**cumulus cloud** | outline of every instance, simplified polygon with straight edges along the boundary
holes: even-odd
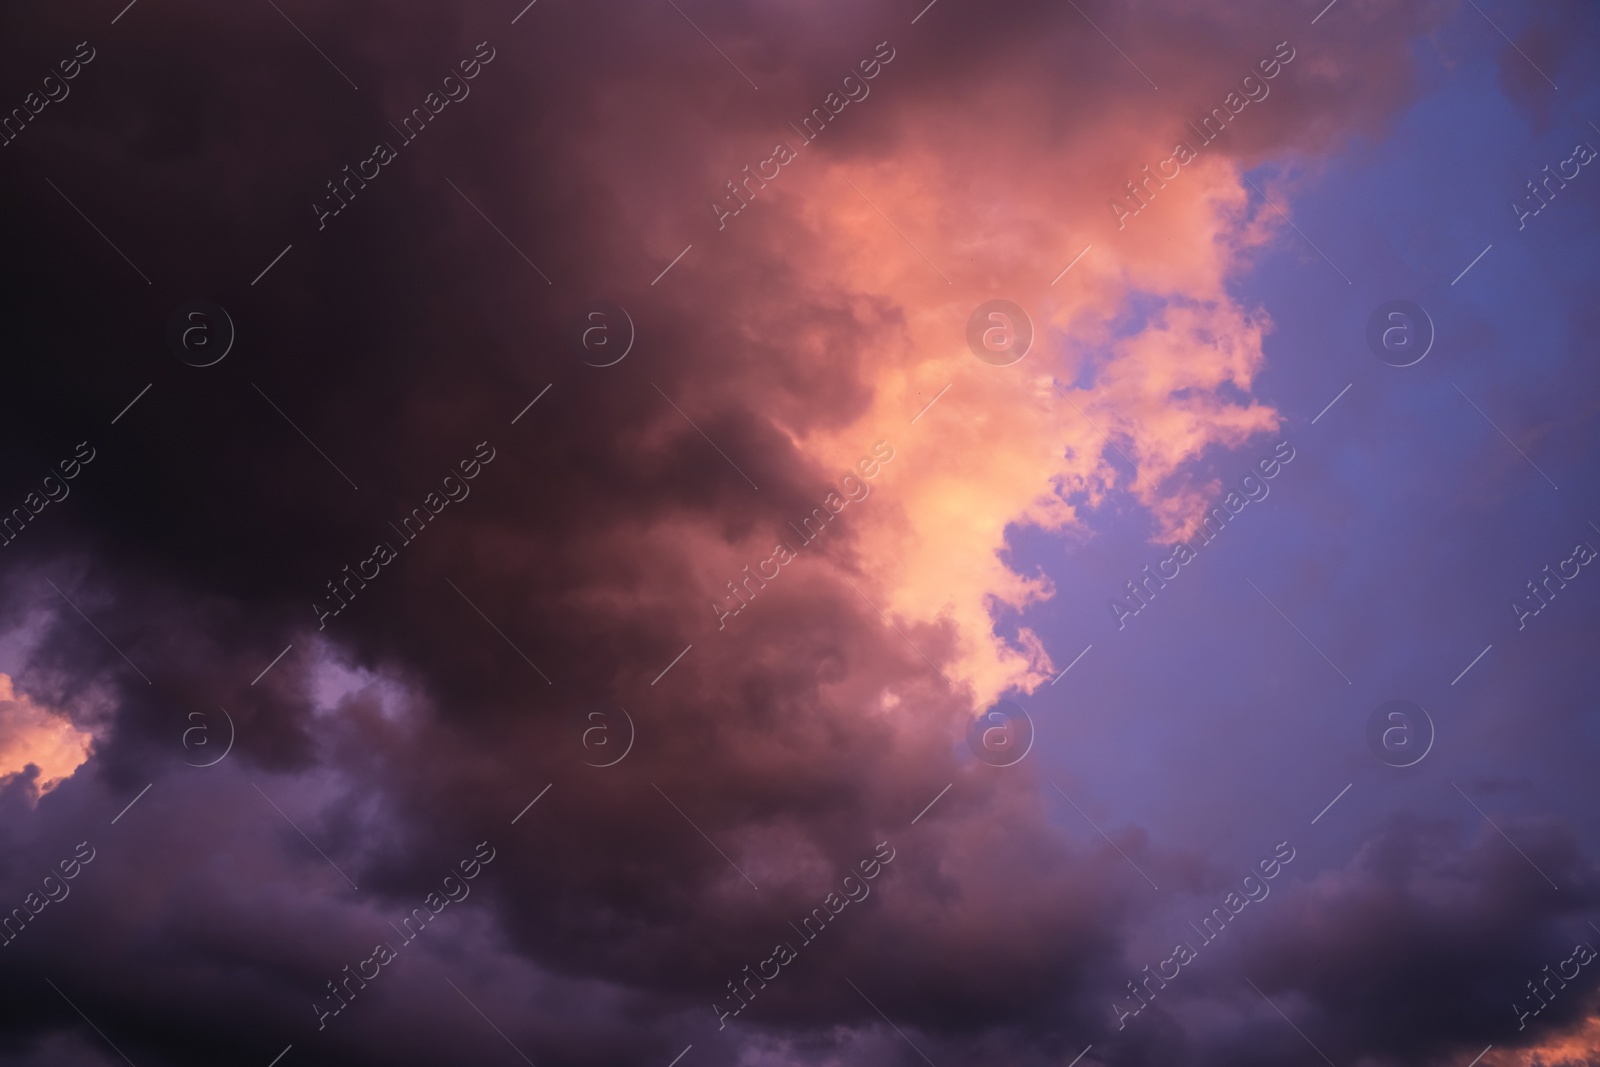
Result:
[[[28,775],[39,796],[48,793],[68,778],[89,759],[94,740],[93,733],[75,727],[69,717],[32,701],[27,695],[16,693],[11,676],[0,672],[0,786],[18,775]]]
[[[1272,432],[1283,416],[1254,390],[1271,321],[1229,286],[1285,228],[1253,199],[1242,172],[1278,154],[1313,153],[1403,104],[1411,40],[1436,12],[1382,4],[1390,33],[1320,56],[1310,44],[1228,134],[1121,230],[1105,203],[1286,35],[1276,4],[1198,5],[1174,18],[1095,12],[1163,86],[1152,93],[1088,24],[1052,6],[1020,4],[1006,16],[946,2],[910,32],[897,6],[695,10],[696,18],[763,86],[753,91],[669,6],[613,15],[541,3],[516,25],[490,4],[400,16],[368,4],[308,18],[305,29],[363,85],[352,92],[271,12],[135,7],[114,43],[46,130],[91,217],[106,218],[163,285],[159,306],[129,292],[120,261],[84,269],[106,300],[73,337],[73,370],[28,368],[44,401],[6,431],[29,450],[77,416],[79,374],[108,419],[149,377],[126,370],[119,345],[196,291],[218,292],[241,326],[239,353],[200,378],[154,346],[155,388],[105,443],[78,513],[47,514],[60,536],[12,548],[32,561],[74,560],[99,629],[154,679],[148,687],[64,612],[38,659],[120,689],[115,728],[93,747],[56,714],[8,697],[7,763],[58,783],[39,816],[61,840],[108,817],[153,778],[146,819],[118,823],[128,898],[82,889],[68,946],[115,946],[127,970],[83,961],[71,976],[144,1044],[222,1054],[243,1028],[265,1054],[318,1041],[311,1009],[346,941],[427,890],[462,845],[507,840],[471,923],[371,999],[389,1007],[315,1048],[348,1057],[449,1055],[458,999],[428,968],[447,969],[517,1034],[578,1063],[597,1048],[621,1061],[693,1041],[709,1062],[851,1062],[895,1045],[843,975],[949,1054],[1061,1063],[1109,1025],[1102,990],[1117,987],[1145,886],[1125,860],[1171,865],[1137,826],[1110,827],[1117,849],[1065,841],[1031,764],[999,777],[961,754],[970,717],[1005,691],[1034,689],[1063,665],[1037,634],[996,635],[995,617],[1051,598],[1050,581],[1007,564],[1010,536],[1025,526],[1082,535],[1092,510],[1126,492],[1171,536],[1208,496],[1194,461]],[[885,839],[903,851],[873,892],[718,1044],[711,1002],[850,866]],[[310,200],[485,35],[498,57],[326,232],[316,230]],[[709,203],[886,36],[899,52],[858,100],[720,232]],[[723,628],[712,608],[882,440],[895,458]],[[498,455],[376,579],[344,578],[482,440]],[[1000,296],[1031,311],[1036,349],[1009,369],[978,362],[962,339],[973,307]],[[634,355],[605,372],[570,352],[571,317],[601,292],[629,308],[640,334]],[[236,753],[209,778],[179,762],[187,711],[226,705],[241,728]],[[51,305],[91,251],[24,217],[16,240],[50,272],[18,297]],[[613,773],[584,766],[577,740],[593,705],[628,707],[639,731],[633,755]],[[185,988],[213,1010],[201,1044],[185,1044],[189,1019],[135,974],[161,944],[164,989]],[[1126,1055],[1154,1062],[1182,1039],[1159,1023]],[[322,631],[310,605],[334,582],[350,605]],[[61,206],[12,172],[0,184],[19,204]],[[171,55],[178,25],[228,58]],[[33,1037],[72,1022],[58,1003],[29,1023]],[[257,287],[249,280],[291,240],[295,247]],[[33,575],[17,571],[8,594],[27,600]],[[948,783],[936,815],[910,821]],[[319,850],[363,888],[354,897]]]

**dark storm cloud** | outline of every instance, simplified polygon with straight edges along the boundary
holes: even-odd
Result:
[[[882,1010],[946,1058],[1060,1062],[1111,1036],[1129,937],[1149,920],[1145,884],[1114,849],[1063,840],[1031,764],[1004,775],[956,756],[971,707],[927,665],[955,655],[948,629],[927,623],[902,640],[840,577],[859,564],[846,518],[729,632],[714,630],[703,575],[738,575],[755,534],[810,512],[838,479],[795,444],[808,434],[853,425],[876,385],[858,353],[901,332],[905,313],[882,295],[796,269],[826,247],[794,216],[752,217],[719,234],[708,202],[881,39],[904,50],[817,152],[889,154],[907,115],[927,118],[1019,65],[1040,77],[1035,107],[1084,123],[1129,73],[1088,27],[1041,3],[998,14],[946,0],[913,30],[899,5],[787,11],[696,4],[693,19],[761,88],[753,89],[671,5],[505,7],[286,9],[314,46],[269,5],[225,9],[144,1],[129,11],[7,13],[12,98],[86,37],[97,57],[0,158],[8,221],[6,484],[21,487],[84,438],[102,451],[65,501],[8,551],[7,614],[44,616],[23,686],[97,730],[95,762],[33,809],[19,780],[5,788],[8,902],[83,839],[104,851],[7,953],[0,989],[26,1014],[5,1036],[16,1062],[106,1062],[99,1047],[60,1051],[80,1016],[40,980],[47,975],[137,1062],[270,1058],[292,1042],[294,1062],[422,1062],[510,1055],[478,1010],[541,1063],[635,1063],[694,1042],[698,1062],[735,1063],[744,1041],[774,1062],[862,1050]],[[1436,1006],[1414,1034],[1385,1018],[1385,996],[1347,992],[1362,964],[1335,951],[1348,937],[1275,925],[1307,898],[1368,939],[1431,899],[1422,863],[1477,863],[1490,890],[1520,873],[1401,827],[1340,876],[1286,893],[1255,976],[1269,993],[1293,985],[1325,1011],[1360,1014],[1362,1048],[1431,1052],[1472,1031],[1465,1009]],[[1248,159],[1288,142],[1316,148],[1386,118],[1410,85],[1403,42],[1432,17],[1389,9],[1395,41],[1364,58],[1357,28],[1299,103],[1276,102],[1232,149]],[[1196,106],[1255,57],[1272,4],[1243,13],[1097,14]],[[483,840],[499,854],[462,900],[320,1032],[311,1004]],[[895,863],[722,1032],[711,1006],[882,840],[898,849]],[[239,330],[234,352],[212,369],[183,367],[164,342],[171,309],[196,296],[225,305]],[[579,362],[571,322],[598,295],[620,301],[640,326],[636,350],[609,375]],[[1249,1059],[1237,1032],[1202,1043],[1157,1017],[1103,1062]],[[629,761],[605,771],[583,766],[582,710],[627,706],[639,730]],[[190,711],[227,707],[239,747],[213,774],[182,765]],[[1438,952],[1496,912],[1486,900],[1398,946],[1419,978],[1437,978]],[[494,57],[405,145],[397,124],[483,43]],[[1510,936],[1455,958],[1486,1005],[1502,968],[1534,955]],[[330,218],[313,206],[382,142],[396,154]],[[1114,839],[1154,870],[1182,867],[1124,826]],[[412,543],[391,527],[420,506],[438,514]],[[382,543],[395,555],[373,578],[342,584]],[[330,702],[314,695],[334,667],[359,680]],[[1330,977],[1296,982],[1293,961],[1332,958]],[[486,442],[494,457],[468,480],[459,466]],[[333,580],[350,605],[318,624]],[[470,491],[435,508],[447,475]],[[948,782],[955,785],[923,822],[910,821]]]
[[[1259,918],[1245,912],[1190,966],[1207,971],[1204,985],[1183,973],[1166,988],[1150,985],[1152,1004],[1126,1025],[1135,1032],[1164,1021],[1175,1036],[1174,1017],[1208,1013],[1240,1020],[1209,1049],[1185,1042],[1195,1062],[1271,1063],[1309,1052],[1272,1006],[1292,1008],[1291,1018],[1334,1062],[1444,1063],[1493,1043],[1498,1049],[1544,1043],[1594,1007],[1594,996],[1579,984],[1539,1019],[1521,1028],[1513,1004],[1535,1007],[1525,983],[1544,979],[1543,967],[1571,956],[1575,941],[1594,944],[1596,936],[1582,919],[1595,903],[1595,869],[1560,822],[1513,825],[1537,866],[1561,881],[1557,892],[1496,831],[1402,814],[1387,819],[1341,867],[1279,886],[1280,900],[1262,903]],[[1168,922],[1191,944],[1202,943],[1178,922]]]

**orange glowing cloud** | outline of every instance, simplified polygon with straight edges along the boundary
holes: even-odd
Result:
[[[1484,1057],[1485,1067],[1587,1067],[1600,1061],[1600,1015],[1587,1015],[1565,1034],[1552,1038],[1539,1045],[1524,1049],[1493,1050]]]
[[[924,657],[940,665],[957,698],[982,708],[1010,688],[1030,692],[1055,672],[1055,658],[1027,628],[999,637],[996,621],[1055,594],[1044,574],[1016,572],[1006,560],[1008,530],[1033,526],[1069,539],[1089,537],[1088,514],[1120,490],[1149,511],[1153,540],[1172,542],[1199,517],[1217,489],[1195,472],[1207,451],[1240,449],[1281,427],[1283,416],[1254,393],[1272,320],[1234,291],[1266,245],[1291,239],[1292,192],[1244,173],[1271,158],[1303,168],[1345,132],[1379,125],[1405,95],[1411,64],[1400,34],[1331,62],[1327,36],[1289,41],[1238,8],[1200,6],[1160,32],[1131,12],[1114,35],[1140,57],[1138,73],[1088,25],[1071,18],[1021,26],[1011,46],[970,54],[971,27],[949,29],[963,44],[909,38],[871,90],[813,137],[764,114],[735,151],[719,151],[697,187],[722,193],[727,175],[779,137],[793,150],[776,179],[748,182],[702,215],[707,293],[716,292],[714,346],[677,401],[744,426],[754,450],[759,422],[816,473],[846,471],[873,441],[888,440],[901,456],[838,526],[849,550],[820,549],[836,579],[847,578]],[[975,357],[965,333],[978,305],[998,298],[1023,307],[1033,324],[1033,348],[1021,362],[998,368]],[[724,568],[771,549],[772,531],[713,523],[688,536],[682,548],[722,596]],[[614,197],[663,257],[682,243],[654,219],[655,179]],[[1215,115],[1227,127],[1207,138],[1195,124]],[[666,441],[683,432],[675,414],[658,425]],[[1163,84],[1144,93],[1146,66]],[[631,174],[623,156],[606,173]]]
[[[0,672],[0,783],[8,781],[32,765],[38,769],[36,784],[39,795],[47,793],[69,777],[88,759],[93,740],[91,733],[76,729],[67,717],[33,702],[25,695],[16,694],[10,676]]]
[[[1026,627],[1011,641],[994,635],[996,609],[1020,609],[1053,593],[1047,578],[1013,572],[1002,559],[1008,525],[1027,524],[1058,531],[1081,527],[1083,517],[1067,498],[1081,492],[1092,509],[1113,487],[1132,491],[1155,515],[1159,535],[1172,536],[1202,510],[1205,488],[1184,484],[1183,468],[1209,447],[1235,447],[1280,425],[1278,413],[1246,396],[1263,362],[1262,339],[1271,327],[1265,313],[1232,300],[1225,285],[1269,232],[1249,208],[1237,165],[1219,155],[1196,161],[1139,223],[1119,232],[1100,208],[1125,165],[1090,168],[1075,180],[1063,177],[1075,152],[1092,150],[1071,141],[1041,156],[1039,129],[1013,125],[1003,136],[982,126],[979,107],[970,134],[982,142],[988,189],[978,189],[967,156],[954,157],[937,144],[904,146],[874,161],[837,162],[814,155],[812,180],[786,192],[787,206],[803,219],[818,247],[813,285],[820,290],[842,278],[858,292],[893,302],[900,325],[861,356],[860,370],[872,386],[870,406],[847,424],[803,435],[800,447],[825,467],[846,468],[865,441],[887,437],[903,455],[881,490],[888,503],[860,508],[855,525],[859,570],[878,591],[875,601],[921,649],[927,640],[949,658],[947,671],[981,709],[1009,688],[1032,689],[1052,675],[1052,658]],[[965,342],[966,321],[979,303],[999,296],[1028,310],[1036,335],[1028,357],[1007,368],[978,361]],[[1159,308],[1134,332],[1113,325],[1137,294]],[[1083,223],[1063,224],[1063,204],[1087,205]],[[958,120],[945,115],[939,139],[961,134]],[[1111,459],[1118,452],[1138,466],[1138,479]],[[1091,246],[1063,277],[1060,272],[1085,246]]]

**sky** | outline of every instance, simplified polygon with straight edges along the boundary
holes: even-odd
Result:
[[[1582,2],[1153,0],[571,3],[555,0],[410,5],[99,1],[0,12],[0,351],[0,894],[0,1066],[526,1063],[547,1067],[822,1067],[1001,1064],[1023,1067],[1576,1067],[1600,1062],[1600,728],[1600,477],[1596,473],[1600,10]]]

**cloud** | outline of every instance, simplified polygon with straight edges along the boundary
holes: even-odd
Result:
[[[1247,166],[1324,150],[1403,105],[1410,43],[1433,16],[1390,5],[1392,35],[1311,45],[1228,134],[1121,231],[1105,204],[1281,38],[1268,3],[1109,13],[1102,26],[1163,85],[1152,92],[1093,28],[1057,6],[1019,4],[1012,17],[944,2],[910,33],[897,6],[695,10],[696,19],[763,87],[752,91],[670,6],[612,13],[538,4],[509,35],[498,7],[404,15],[362,4],[303,26],[363,87],[354,94],[275,15],[186,6],[130,11],[128,52],[112,44],[48,128],[83,204],[168,288],[218,293],[240,323],[239,353],[200,378],[151,342],[136,375],[123,361],[128,323],[160,323],[106,251],[29,219],[65,208],[12,172],[0,182],[19,209],[18,252],[44,264],[15,299],[60,307],[65,277],[110,295],[72,328],[73,367],[25,366],[42,400],[4,431],[30,453],[91,406],[110,418],[154,374],[157,384],[106,443],[58,537],[14,545],[29,561],[72,562],[95,625],[154,680],[147,686],[66,611],[52,625],[36,665],[120,689],[117,717],[91,765],[41,802],[39,818],[64,840],[156,780],[100,868],[127,877],[126,897],[80,889],[68,969],[148,1045],[187,1049],[191,1012],[138,976],[159,944],[165,989],[206,995],[217,1058],[245,1032],[253,1048],[312,1039],[311,999],[388,913],[426,890],[463,844],[507,838],[471,930],[437,954],[492,1017],[578,1061],[597,1031],[628,1060],[701,1038],[731,967],[761,957],[839,872],[887,838],[903,855],[843,930],[742,1021],[754,1056],[848,1059],[898,1046],[842,975],[932,1042],[1015,1062],[1064,1062],[1109,1023],[1102,990],[1121,987],[1125,945],[1148,914],[1144,881],[1101,838],[1075,845],[1030,763],[1003,777],[961,754],[970,716],[1006,690],[1035,688],[1063,664],[1039,634],[996,635],[995,618],[1053,596],[1049,580],[1008,564],[1013,535],[1028,527],[1085,536],[1092,511],[1129,492],[1168,535],[1207,497],[1195,461],[1274,431],[1282,415],[1255,390],[1271,321],[1232,288],[1267,243],[1296,239],[1240,180]],[[309,201],[483,35],[501,50],[492,67],[323,234]],[[709,202],[885,36],[900,51],[859,100],[721,232]],[[320,635],[310,604],[482,439],[501,456]],[[881,439],[896,458],[724,631],[709,606]],[[415,967],[336,1048],[420,1059],[451,1047],[437,998],[455,995]],[[628,307],[641,333],[636,353],[607,371],[582,365],[566,343],[571,316],[600,292]],[[967,316],[996,296],[1028,308],[1039,338],[1025,361],[995,369],[965,348]],[[599,701],[627,706],[640,727],[636,751],[613,770],[582,766],[579,711]],[[238,749],[211,777],[179,764],[187,709],[216,705],[237,716]],[[1141,826],[1102,824],[1140,865],[1179,864]],[[171,58],[176,26],[217,51]],[[74,1022],[58,1003],[28,1024],[44,1031]],[[1382,895],[1361,883],[1331,891],[1331,904]],[[295,247],[257,287],[249,280],[291,240]],[[31,597],[30,572],[7,575],[13,598]],[[1153,1025],[1151,1062],[1178,1037]],[[552,788],[514,829],[509,820],[547,784]],[[363,888],[351,897],[320,848]]]
[[[89,759],[95,738],[91,732],[77,729],[67,716],[36,703],[25,694],[16,694],[11,676],[0,672],[0,787],[18,775],[28,774],[37,796],[48,793],[67,779]]]
[[[1561,880],[1559,894],[1492,827],[1480,826],[1464,841],[1457,825],[1398,813],[1367,837],[1347,863],[1295,886],[1275,908],[1263,908],[1267,920],[1229,962],[1235,974],[1249,977],[1280,1004],[1292,998],[1299,1024],[1325,1041],[1330,1055],[1347,1059],[1361,1049],[1381,1049],[1397,1062],[1442,1062],[1469,1048],[1468,1059],[1492,1041],[1500,1050],[1547,1039],[1539,1030],[1570,1025],[1591,1004],[1579,995],[1553,1005],[1544,1017],[1520,1031],[1513,1005],[1526,995],[1525,982],[1542,976],[1541,968],[1570,956],[1574,940],[1589,940],[1582,916],[1594,904],[1597,869],[1580,853],[1571,828],[1553,819],[1502,824],[1541,869]]]
[[[1546,1039],[1536,1046],[1524,1049],[1502,1049],[1489,1052],[1482,1061],[1489,1067],[1586,1067],[1600,1060],[1600,1015],[1588,1014],[1564,1034]]]

